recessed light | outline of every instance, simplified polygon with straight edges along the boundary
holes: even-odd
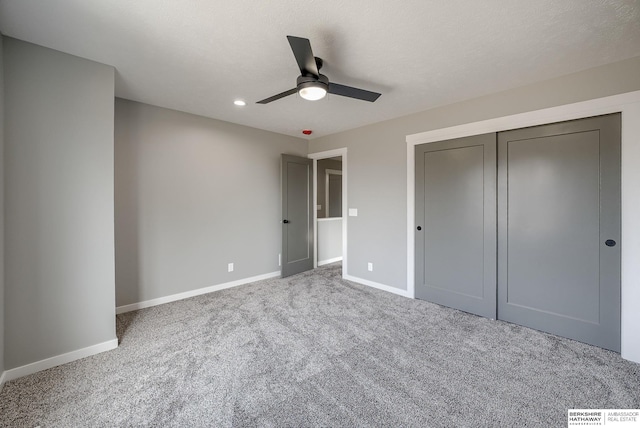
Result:
[[[234,104],[237,106],[245,106],[246,104],[246,102],[242,100],[238,100],[240,99],[236,100],[235,99]]]

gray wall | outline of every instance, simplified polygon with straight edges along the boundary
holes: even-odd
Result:
[[[317,205],[321,205],[321,210],[317,210],[317,218],[325,218],[327,215],[326,209],[325,182],[325,173],[326,169],[342,170],[342,162],[337,160],[331,159],[321,159],[317,161]]]
[[[308,141],[220,121],[116,98],[115,142],[116,236],[116,285],[117,307],[272,272],[279,270],[278,261],[281,246],[280,153],[307,156]],[[235,272],[227,273],[227,263],[235,263]]]
[[[0,377],[5,370],[4,359],[4,309],[5,305],[4,290],[4,162],[3,158],[4,152],[4,66],[3,37],[0,32]]]
[[[340,133],[310,141],[310,153],[347,147],[349,160],[348,191],[349,208],[358,208],[358,217],[348,217],[348,274],[401,289],[406,289],[406,226],[406,179],[406,135],[472,122],[612,95],[640,89],[640,56],[631,59],[588,70],[532,85],[450,105]],[[374,262],[374,272],[367,272],[367,262]]]
[[[113,138],[114,68],[10,38],[4,38],[5,90],[5,330],[5,365],[9,369],[115,339]]]
[[[334,259],[342,256],[342,218],[333,218],[331,219],[320,219],[317,223],[317,249],[318,253],[317,257],[318,265],[321,265],[328,260]]]

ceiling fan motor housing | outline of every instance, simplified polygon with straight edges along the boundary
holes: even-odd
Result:
[[[329,80],[325,75],[320,74],[317,78],[315,76],[307,75],[302,75],[297,78],[297,90],[299,91],[307,87],[323,87],[328,92]]]

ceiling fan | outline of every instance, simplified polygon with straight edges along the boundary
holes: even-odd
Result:
[[[302,98],[313,101],[321,99],[325,97],[327,93],[358,99],[371,102],[376,101],[381,94],[361,89],[330,82],[328,78],[319,72],[322,67],[323,63],[322,59],[314,56],[308,39],[292,36],[286,36],[289,42],[296,60],[300,69],[301,74],[297,79],[297,87],[257,102],[259,104],[266,104],[298,92]]]

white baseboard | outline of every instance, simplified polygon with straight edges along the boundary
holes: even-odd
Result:
[[[0,376],[0,393],[2,392],[4,385],[6,381],[6,370],[5,372],[4,370]]]
[[[344,279],[374,288],[385,291],[405,297],[412,298],[408,291],[400,289],[383,284],[353,276],[349,275],[343,275]]]
[[[343,260],[342,256],[338,257],[337,257],[320,261],[317,262],[317,266],[320,266],[336,262],[341,261]]]
[[[220,284],[180,293],[158,298],[121,306],[116,307],[116,314],[120,314],[172,302],[229,288],[249,283],[272,278],[282,275],[280,271],[279,271],[242,279]]]
[[[118,340],[115,338],[108,341],[84,348],[56,356],[42,360],[19,367],[5,371],[2,376],[2,383],[10,381],[28,375],[64,364],[100,353],[114,349],[118,347]]]

